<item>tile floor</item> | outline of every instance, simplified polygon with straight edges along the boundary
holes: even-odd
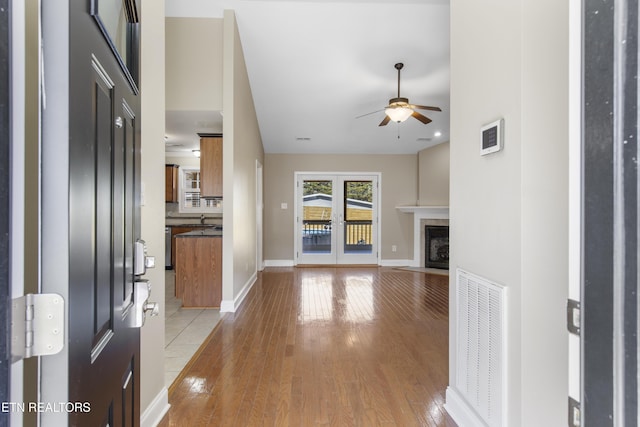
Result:
[[[208,336],[220,319],[220,311],[216,309],[186,309],[181,307],[181,301],[175,297],[175,271],[166,269],[165,277],[165,386],[169,387]]]

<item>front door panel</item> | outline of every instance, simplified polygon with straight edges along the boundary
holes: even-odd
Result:
[[[116,426],[134,426],[139,424],[139,359],[139,328],[133,327],[133,247],[135,239],[139,237],[139,100],[130,75],[117,55],[98,19],[91,15],[87,2],[71,2],[70,29],[70,65],[69,124],[70,128],[69,157],[69,329],[69,402],[89,402],[91,411],[76,411],[69,413],[69,424],[81,426],[103,425]]]

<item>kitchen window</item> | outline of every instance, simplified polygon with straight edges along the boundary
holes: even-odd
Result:
[[[219,201],[212,199],[204,199],[200,197],[200,184],[201,174],[199,168],[191,168],[181,167],[180,178],[179,195],[180,199],[179,208],[179,212],[184,213],[189,213],[220,212]]]

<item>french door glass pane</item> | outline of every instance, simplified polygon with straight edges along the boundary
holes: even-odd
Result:
[[[373,249],[372,244],[372,227],[373,211],[372,207],[373,183],[371,180],[358,181],[345,181],[343,194],[344,200],[343,206],[344,226],[344,253],[371,254]]]
[[[332,181],[328,180],[305,180],[303,183],[303,196],[302,249],[302,253],[331,253],[332,222],[333,214],[332,208],[333,198],[333,194]]]

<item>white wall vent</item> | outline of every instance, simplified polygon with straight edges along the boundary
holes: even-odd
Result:
[[[506,425],[506,409],[505,404],[506,388],[505,384],[506,376],[506,288],[463,270],[457,268],[456,281],[457,356],[456,361],[456,389],[463,396],[467,403],[484,421],[489,427],[501,427]]]

